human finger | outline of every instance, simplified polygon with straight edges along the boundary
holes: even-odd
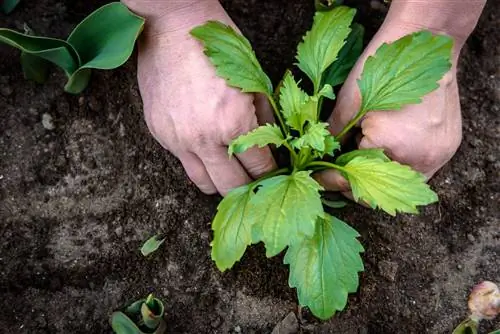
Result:
[[[217,193],[217,189],[210,177],[204,165],[200,159],[193,153],[185,152],[187,153],[182,154],[179,158],[190,180],[204,193],[209,194],[213,194]]]

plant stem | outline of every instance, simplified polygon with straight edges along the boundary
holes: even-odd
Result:
[[[284,121],[275,101],[272,95],[266,95],[272,107],[277,118],[281,128],[284,133],[285,137],[288,135],[289,131],[289,130],[285,122]]]
[[[343,129],[336,137],[335,135],[335,139],[339,141],[352,127],[356,125],[359,121],[366,113],[366,111],[362,110],[360,110],[356,115]]]
[[[293,148],[294,147],[291,147],[289,143],[285,141],[283,144],[289,151],[291,155],[291,162],[292,166],[295,166],[295,162],[299,159],[298,158],[297,154]]]
[[[340,171],[346,170],[343,167],[335,164],[324,161],[314,161],[309,163],[305,166],[306,168],[311,167],[321,167],[325,169],[336,169]]]

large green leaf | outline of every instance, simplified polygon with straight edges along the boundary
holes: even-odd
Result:
[[[341,155],[335,160],[335,164],[342,166],[346,165],[350,161],[357,157],[363,157],[371,159],[378,159],[387,162],[391,160],[384,154],[384,149],[358,149],[345,153]]]
[[[301,171],[290,175],[277,176],[260,182],[260,188],[251,201],[252,208],[252,215],[256,222],[253,226],[253,242],[264,241],[266,248],[266,256],[271,257],[282,251],[287,246],[299,242],[305,237],[313,236],[316,219],[323,211],[319,191],[324,189],[310,176],[310,171]]]
[[[19,4],[20,0],[0,0],[0,6],[4,13],[6,14],[10,14],[16,7]]]
[[[255,214],[248,202],[253,194],[252,189],[247,185],[231,190],[220,203],[218,207],[218,211],[212,223],[212,228],[214,232],[214,238],[211,244],[212,248],[211,257],[215,262],[219,270],[224,271],[233,266],[236,261],[240,260],[246,249],[246,247],[252,243],[252,233],[251,228],[255,221]]]
[[[210,21],[191,30],[191,35],[204,43],[205,49],[205,53],[216,68],[217,75],[225,79],[228,85],[239,88],[244,92],[264,93],[271,98],[273,92],[272,83],[261,67],[255,55],[249,42],[245,37],[238,33],[231,27],[216,21]]]
[[[103,6],[92,13],[81,22],[73,31],[67,40],[77,51],[81,60],[81,66],[72,76],[66,85],[65,90],[72,93],[79,93],[87,85],[90,74],[89,69],[113,69],[123,65],[133,52],[134,46],[137,39],[143,28],[145,20],[131,12],[127,7],[120,2],[114,2]]]
[[[391,215],[395,215],[397,211],[409,213],[418,213],[416,206],[421,205],[425,205],[438,201],[437,196],[425,182],[425,176],[413,170],[408,166],[402,165],[394,161],[384,161],[378,158],[369,158],[358,156],[348,162],[345,166],[340,169],[351,185],[353,196],[356,201],[361,199],[370,204],[372,208],[380,207],[383,210]]]
[[[329,84],[332,86],[336,86],[342,84],[346,79],[348,75],[363,51],[363,43],[364,29],[362,25],[354,23],[351,26],[352,31],[350,33],[345,44],[340,51],[338,55],[338,59],[330,65],[323,75],[322,82],[324,84]]]
[[[255,129],[247,134],[240,136],[231,142],[231,144],[228,149],[229,156],[235,153],[241,153],[245,151],[249,148],[253,146],[263,147],[269,144],[273,144],[278,147],[283,144],[285,140],[281,131],[279,127],[275,124],[266,124]]]
[[[300,304],[308,307],[316,317],[325,320],[334,315],[335,311],[344,309],[347,302],[348,293],[356,292],[358,285],[358,272],[364,270],[362,259],[359,254],[365,250],[357,239],[359,235],[355,230],[340,220],[325,213],[323,217],[319,217],[317,222],[314,236],[300,243],[291,245],[288,249],[283,263],[290,265],[289,286],[297,289],[298,299]]]
[[[305,36],[303,42],[300,43],[297,50],[298,67],[305,73],[306,73],[313,83],[316,94],[319,90],[323,72],[336,60],[339,52],[344,45],[344,41],[348,36],[351,30],[350,25],[356,12],[355,10],[344,6],[340,6],[330,11],[324,12],[316,12],[311,30]]]
[[[80,64],[76,50],[68,43],[62,40],[52,38],[33,36],[21,33],[8,29],[0,28],[0,41],[16,48],[28,54],[42,58],[55,64],[63,69],[68,76],[75,72]]]
[[[390,110],[396,110],[407,104],[415,104],[420,103],[423,96],[439,87],[438,82],[451,67],[450,61],[453,41],[449,36],[435,35],[427,31],[421,31],[403,37],[392,43],[383,45],[378,48],[374,56],[370,56],[365,63],[361,77],[358,83],[362,97],[361,111]]]

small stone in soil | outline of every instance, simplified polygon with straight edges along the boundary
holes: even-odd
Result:
[[[398,264],[394,262],[384,260],[379,262],[378,266],[381,276],[392,282],[394,282],[398,269]]]
[[[53,120],[51,115],[47,113],[44,113],[42,116],[42,123],[43,127],[47,130],[54,130],[55,128],[55,124],[54,126]]]
[[[293,334],[298,333],[299,329],[299,326],[297,318],[294,312],[291,312],[273,329],[272,334]]]

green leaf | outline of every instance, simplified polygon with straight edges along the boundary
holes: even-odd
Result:
[[[364,270],[362,259],[359,254],[365,250],[357,239],[359,235],[355,230],[340,220],[325,213],[323,218],[319,216],[314,236],[308,239],[304,239],[302,243],[290,245],[283,262],[290,265],[289,286],[297,289],[298,298],[300,305],[307,306],[316,317],[325,320],[334,315],[335,311],[345,309],[348,293],[356,292],[358,285],[358,272]]]
[[[405,36],[391,44],[384,44],[378,48],[374,56],[370,56],[365,63],[361,77],[358,83],[362,97],[361,111],[390,110],[396,110],[407,104],[415,104],[420,103],[422,97],[439,87],[438,82],[451,67],[450,61],[453,42],[451,37],[440,35],[434,35],[426,30]]]
[[[310,147],[320,152],[324,152],[326,147],[325,144],[327,137],[331,135],[328,129],[329,123],[310,123],[306,128],[304,135],[292,141],[292,146],[298,149],[300,149],[306,146]]]
[[[69,36],[67,41],[75,48],[79,55],[81,60],[81,66],[71,77],[65,87],[66,91],[72,93],[79,93],[87,86],[90,75],[90,69],[99,69],[104,70],[116,68],[124,64],[131,55],[136,41],[143,28],[145,20],[141,17],[133,13],[124,5],[120,2],[114,2],[103,6],[92,13],[79,24],[77,26]]]
[[[21,0],[0,0],[2,1],[0,5],[0,6],[5,14],[9,14],[16,8],[20,1]]]
[[[111,317],[111,325],[114,333],[119,334],[142,334],[142,333],[135,323],[126,315],[122,312],[114,312]]]
[[[282,81],[282,87],[280,91],[280,105],[282,109],[282,113],[285,118],[287,124],[296,130],[301,131],[307,119],[314,119],[316,116],[316,110],[313,110],[311,105],[307,106],[306,103],[310,98],[307,93],[300,89],[291,72],[287,71]]]
[[[453,330],[452,334],[477,334],[478,332],[478,322],[475,321],[469,318],[467,318],[461,323]],[[495,334],[495,332],[491,332],[493,333],[488,333],[491,334]]]
[[[391,161],[384,153],[383,149],[360,149],[352,151],[348,152],[341,155],[334,161],[336,165],[344,166],[350,161],[357,157],[364,157],[370,159],[378,159],[385,162]]]
[[[78,55],[72,46],[66,42],[58,39],[26,35],[10,29],[0,28],[0,42],[3,42],[24,52],[44,59],[55,64],[63,69],[68,76],[74,72],[78,68],[79,64]]]
[[[342,84],[346,79],[348,75],[363,51],[363,43],[364,29],[362,25],[354,23],[351,26],[352,31],[350,33],[345,44],[340,51],[337,60],[330,65],[323,75],[322,82],[324,84],[329,84],[332,86],[336,86]]]
[[[252,189],[247,184],[230,191],[217,207],[218,211],[212,223],[212,228],[214,232],[214,238],[211,244],[212,247],[211,256],[220,271],[224,271],[232,267],[236,261],[240,260],[246,249],[246,247],[252,243],[252,233],[251,229],[256,220],[255,217],[256,213],[249,203],[253,193]]]
[[[143,256],[147,256],[154,252],[164,243],[165,239],[166,238],[161,239],[160,240],[158,235],[155,235],[147,240],[142,246],[141,248],[141,252]]]
[[[340,143],[336,140],[334,136],[330,135],[329,135],[325,137],[325,148],[323,152],[323,153],[328,155],[333,156],[335,155],[335,151],[340,149],[341,147]],[[321,157],[323,156],[322,154]]]
[[[323,204],[324,205],[333,209],[338,209],[343,208],[349,204],[345,201],[336,201],[328,200],[323,198],[321,199]]]
[[[370,204],[372,208],[378,207],[391,215],[395,215],[397,211],[409,213],[418,213],[416,205],[425,205],[438,201],[437,196],[425,182],[425,176],[413,170],[408,166],[402,165],[394,161],[383,161],[379,159],[367,158],[359,156],[351,160],[340,170],[348,180],[351,186],[354,199],[359,202],[359,198]]]
[[[228,152],[230,156],[236,153],[241,153],[245,151],[249,148],[253,146],[263,147],[269,144],[273,144],[279,147],[285,140],[281,131],[279,127],[275,124],[266,124],[255,129],[247,134],[239,136],[237,139],[233,140],[231,144],[228,149]]]
[[[314,85],[314,91],[318,92],[320,87],[321,79],[323,72],[335,61],[340,50],[344,46],[344,41],[348,36],[351,30],[349,27],[352,21],[356,11],[344,6],[340,6],[330,11],[324,12],[316,12],[311,30],[305,36],[303,41],[299,44],[297,52],[298,67],[310,78]]]
[[[22,66],[24,77],[29,80],[32,80],[40,84],[44,83],[48,77],[49,73],[49,67],[50,63],[44,59],[25,52],[21,52],[20,61]]]
[[[253,242],[264,241],[266,248],[266,256],[271,257],[282,251],[287,246],[299,242],[305,237],[313,236],[317,217],[323,213],[319,191],[324,189],[310,176],[311,171],[301,171],[290,175],[282,175],[267,179],[259,183],[260,187],[258,191],[251,201],[252,213],[256,222],[253,226]]]
[[[210,21],[191,30],[191,35],[204,43],[205,49],[205,53],[210,59],[212,63],[216,68],[217,75],[225,79],[228,85],[239,88],[244,92],[263,93],[269,97],[272,96],[273,90],[271,81],[262,69],[255,55],[249,42],[245,37],[238,33],[231,27],[216,21]]]

